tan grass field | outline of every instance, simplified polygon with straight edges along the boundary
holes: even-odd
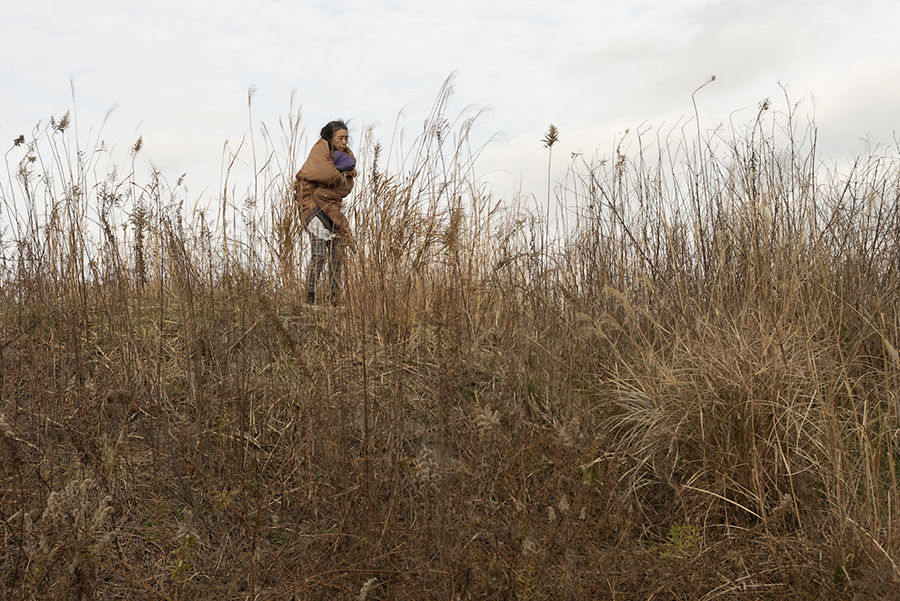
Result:
[[[660,599],[900,599],[900,391],[900,165],[895,155],[875,148],[842,174],[817,159],[813,125],[803,129],[761,105],[759,119],[727,135],[648,142],[632,135],[607,162],[572,158],[567,183],[536,204],[493,198],[476,182],[466,141],[472,121],[446,118],[447,88],[401,169],[384,169],[388,152],[363,132],[357,151],[363,174],[349,203],[360,251],[347,257],[343,303],[318,309],[302,302],[307,243],[299,234],[287,187],[301,157],[272,151],[247,197],[223,190],[216,216],[191,210],[177,182],[123,170],[98,173],[94,152],[72,152],[67,122],[53,120],[0,182],[5,223],[0,266],[0,599],[447,599]],[[13,207],[37,206],[33,221]],[[299,122],[287,125],[290,149]]]

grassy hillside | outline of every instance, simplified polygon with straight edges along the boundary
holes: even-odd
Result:
[[[755,599],[898,598],[900,391],[900,172],[896,158],[874,151],[843,174],[828,169],[815,156],[814,130],[780,122],[762,105],[758,120],[724,137],[651,141],[632,135],[607,161],[573,157],[569,174],[548,205],[493,198],[475,181],[466,142],[471,121],[449,124],[442,100],[400,168],[385,169],[387,152],[364,135],[358,146],[362,175],[350,203],[360,249],[347,257],[345,296],[339,306],[309,307],[301,282],[308,251],[286,192],[298,158],[273,152],[245,198],[223,190],[216,216],[188,209],[178,181],[97,167],[97,153],[72,151],[66,123],[53,121],[23,151],[2,184],[4,218],[0,320],[0,522],[0,599]]]

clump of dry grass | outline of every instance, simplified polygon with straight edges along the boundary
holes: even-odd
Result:
[[[352,203],[360,252],[349,259],[343,307],[305,307],[297,282],[305,260],[285,186],[296,167],[299,117],[289,118],[281,147],[261,132],[265,168],[244,200],[224,185],[218,217],[184,210],[183,190],[160,175],[108,174],[95,183],[95,153],[73,152],[59,120],[21,150],[15,178],[0,188],[15,237],[2,251],[0,518],[5,526],[0,575],[7,598],[51,598],[66,586],[79,598],[637,598],[770,599],[890,594],[897,573],[898,343],[898,169],[891,156],[863,156],[850,174],[827,173],[801,133],[777,139],[768,107],[732,137],[621,146],[610,161],[573,163],[563,194],[569,236],[555,242],[537,210],[490,198],[476,183],[466,140],[477,112],[449,120],[450,80],[412,149],[385,148],[363,131],[359,185]],[[37,166],[62,164],[65,156],[75,163],[50,177]]]

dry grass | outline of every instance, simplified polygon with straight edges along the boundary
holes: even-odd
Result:
[[[573,161],[554,224],[513,203],[493,200],[475,182],[467,140],[473,117],[447,120],[448,85],[411,150],[383,149],[365,132],[358,154],[363,175],[352,202],[360,250],[349,258],[345,304],[317,310],[302,304],[299,280],[305,258],[284,185],[296,168],[297,120],[288,121],[283,153],[264,135],[266,167],[244,200],[224,189],[218,217],[184,212],[183,192],[155,173],[145,182],[114,170],[95,182],[97,153],[75,153],[65,123],[54,121],[27,145],[1,189],[8,231],[3,237],[0,411],[0,518],[3,528],[0,599],[719,599],[898,598],[898,436],[900,173],[896,159],[872,152],[848,174],[829,172],[816,160],[811,131],[798,134],[761,107],[759,119],[726,139],[634,141],[609,161]],[[32,218],[13,209],[36,206]]]

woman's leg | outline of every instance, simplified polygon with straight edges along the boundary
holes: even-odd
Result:
[[[339,297],[341,281],[340,280],[343,258],[342,241],[341,237],[337,236],[328,241],[329,249],[329,270],[331,293],[331,298],[334,303]]]
[[[309,232],[310,242],[311,256],[307,280],[307,300],[312,303],[321,302],[325,291],[320,289],[319,282],[329,254],[330,241],[322,240]]]

